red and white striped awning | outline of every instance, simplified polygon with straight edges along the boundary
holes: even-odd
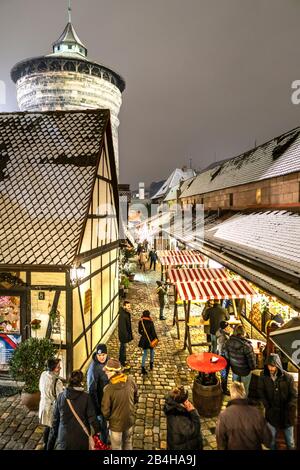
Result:
[[[198,282],[206,281],[223,280],[230,279],[229,275],[224,268],[183,268],[181,269],[170,269],[166,274],[167,279],[172,283]]]
[[[225,299],[244,298],[248,296],[255,296],[256,293],[245,279],[240,280],[232,280],[220,281],[222,280],[194,283],[196,282],[186,283],[176,283],[176,287],[180,300],[204,301],[212,299]]]
[[[159,257],[176,256],[181,253],[183,252],[179,250],[159,250],[158,249],[157,254]],[[193,251],[191,250],[184,250],[188,253],[193,253]]]
[[[202,255],[198,252],[190,250],[176,251],[171,250],[169,251],[158,251],[157,254],[161,265],[166,266],[171,266],[192,265],[203,265],[206,259],[204,255]]]

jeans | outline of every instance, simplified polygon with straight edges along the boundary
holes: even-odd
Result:
[[[108,437],[109,433],[108,432],[108,428],[106,419],[102,415],[98,415],[97,418],[100,424],[100,433],[103,443],[107,444],[108,442]]]
[[[229,371],[230,366],[229,368],[228,362],[226,368],[220,371],[221,379],[221,386],[224,393],[227,389],[227,387]]]
[[[111,444],[112,450],[132,450],[132,444],[133,426],[126,431],[122,432],[111,431],[110,429],[110,434]]]
[[[294,437],[294,428],[295,427],[292,426],[288,427],[283,430],[286,444],[288,449],[291,450],[295,448]],[[276,450],[276,440],[278,429],[273,426],[269,423],[267,423],[270,430],[272,434],[272,439],[271,450]]]
[[[234,373],[232,373],[232,381],[235,381],[243,383],[245,388],[246,394],[247,396],[248,394],[249,388],[252,375],[251,372],[246,376],[240,376]]]
[[[154,267],[154,271],[156,271],[156,261],[151,260],[150,265],[150,269],[149,267],[150,271],[153,265]]]
[[[120,343],[119,356],[119,360],[122,366],[123,364],[123,367],[126,363],[126,343]]]
[[[47,448],[48,440],[51,428],[49,426],[45,426],[44,432],[43,434],[43,438],[44,446],[43,450],[47,450]]]
[[[148,349],[144,349],[143,351],[142,362],[142,367],[145,367],[146,359],[147,359]],[[155,353],[154,349],[150,349],[150,363],[154,363],[154,357]]]
[[[215,354],[217,353],[217,339],[216,335],[212,334],[210,335],[211,337],[211,352]]]

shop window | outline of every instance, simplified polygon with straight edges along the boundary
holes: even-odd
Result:
[[[20,323],[21,301],[20,296],[12,296],[6,295],[4,296],[0,296],[0,371],[5,371],[9,369],[9,362],[14,351],[21,339],[20,330]]]
[[[262,200],[262,192],[261,188],[257,188],[259,189],[256,189],[256,202],[257,204],[261,204]]]
[[[31,335],[40,338],[45,338],[50,319],[49,315],[55,298],[55,291],[44,290],[46,291],[31,290],[31,324],[33,320],[37,326],[31,328]],[[58,299],[58,304],[56,310],[52,312],[52,320],[51,339],[53,339],[56,344],[66,343],[66,292],[60,291]]]

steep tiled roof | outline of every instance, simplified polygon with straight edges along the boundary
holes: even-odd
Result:
[[[152,195],[152,199],[158,199],[166,195],[170,188],[174,187],[176,185],[181,181],[183,181],[190,178],[195,175],[195,174],[194,170],[190,169],[183,170],[183,169],[176,168],[169,177],[162,185],[161,187],[153,197]]]
[[[0,264],[29,265],[33,264],[56,265],[70,265],[74,259],[87,212],[95,175],[97,160],[101,150],[104,133],[109,120],[109,111],[105,110],[90,111],[0,114]]]
[[[169,189],[169,190],[164,200],[165,201],[167,201],[176,200],[177,196],[177,192],[179,188],[180,185],[178,184]]]
[[[239,213],[220,223],[217,221],[205,229],[205,240],[216,243],[228,249],[232,249],[237,253],[256,259],[280,270],[287,272],[291,274],[300,276],[300,214],[283,211],[269,211],[247,214]]]
[[[300,171],[300,126],[248,152],[226,161],[215,167],[201,173],[196,177],[192,183],[181,195],[181,197],[187,197],[191,196],[249,183],[274,177],[282,176],[287,174]]]

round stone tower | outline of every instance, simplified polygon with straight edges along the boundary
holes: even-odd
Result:
[[[11,78],[16,83],[18,107],[22,111],[69,110],[99,108],[110,109],[117,174],[119,173],[118,140],[118,131],[119,121],[118,116],[122,101],[122,93],[125,88],[125,82],[121,76],[112,70],[95,62],[88,60],[86,47],[80,40],[72,24],[71,17],[71,7],[69,1],[69,20],[61,36],[53,45],[53,54],[26,59],[16,64],[11,71]]]

